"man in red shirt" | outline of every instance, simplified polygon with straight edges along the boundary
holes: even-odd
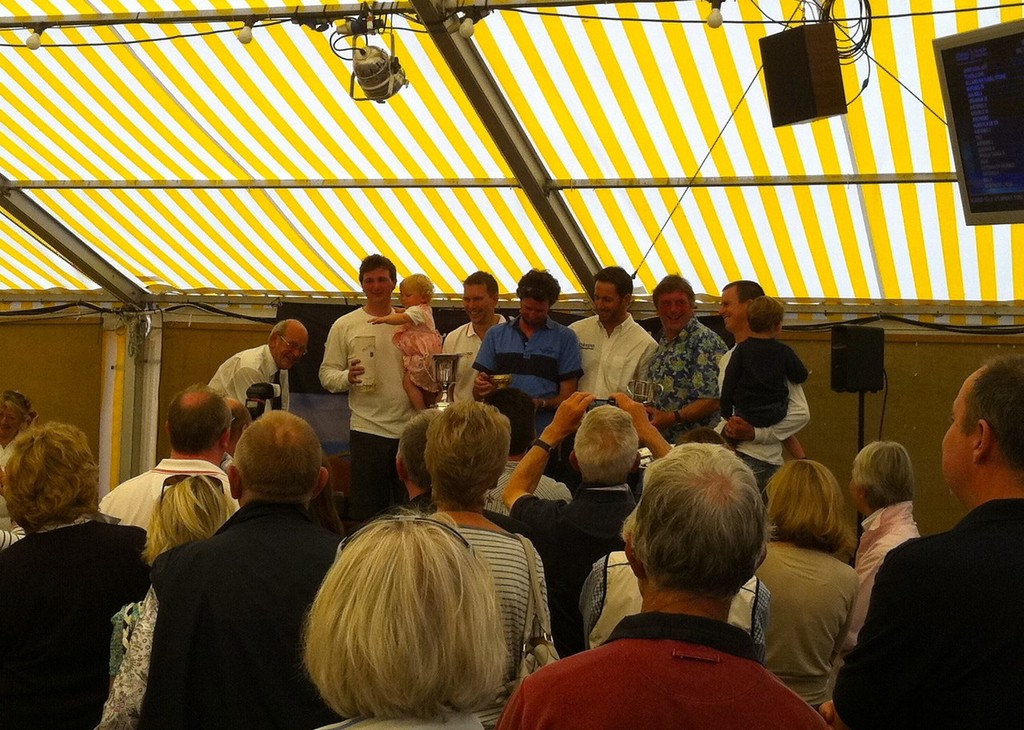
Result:
[[[622,619],[605,645],[558,661],[525,679],[508,703],[497,730],[556,730],[560,728],[674,730],[692,728],[741,729],[824,728],[824,723],[812,708],[777,680],[756,659],[750,634],[727,624],[730,601],[763,558],[767,531],[765,509],[751,470],[724,447],[702,444],[678,446],[647,469],[642,500],[623,528],[627,557],[638,579],[643,602],[642,613]]]

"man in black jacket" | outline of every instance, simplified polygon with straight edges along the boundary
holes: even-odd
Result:
[[[301,630],[305,614],[336,554],[339,537],[312,524],[305,506],[327,484],[328,472],[321,465],[321,448],[311,426],[287,412],[272,412],[259,419],[241,437],[229,475],[232,492],[242,506],[211,539],[179,546],[160,557],[153,568],[152,579],[159,603],[148,686],[139,728],[314,728],[339,720],[322,701],[302,668]]]

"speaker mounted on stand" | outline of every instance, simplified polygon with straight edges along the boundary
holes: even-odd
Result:
[[[855,325],[838,325],[831,330],[831,389],[837,392],[856,392],[859,396],[858,419],[858,451],[864,447],[864,394],[869,391],[878,392],[885,387],[884,354],[884,330],[880,328]]]

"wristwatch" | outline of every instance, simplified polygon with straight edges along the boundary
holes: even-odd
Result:
[[[532,447],[537,447],[542,449],[546,452],[550,454],[553,448],[553,445],[549,444],[540,438],[536,438],[532,443]]]

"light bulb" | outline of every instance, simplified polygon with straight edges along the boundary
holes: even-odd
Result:
[[[458,29],[459,35],[465,39],[469,39],[474,35],[475,29],[475,23],[471,18],[467,17],[461,21]]]
[[[41,44],[41,36],[39,30],[35,30],[25,39],[25,46],[29,49],[33,51],[37,50]]]
[[[253,38],[252,26],[247,23],[246,22],[238,32],[237,37],[239,42],[244,45],[250,44]]]
[[[707,25],[711,28],[716,29],[722,26],[723,20],[721,10],[717,7],[712,9],[707,18]]]

